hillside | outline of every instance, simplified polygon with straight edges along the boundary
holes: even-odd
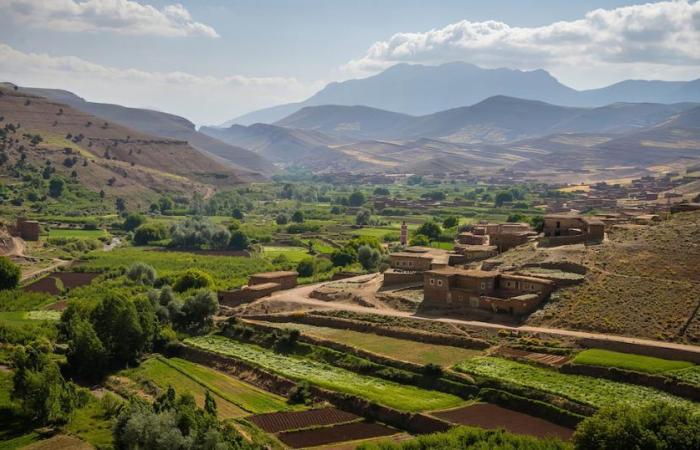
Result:
[[[562,84],[544,70],[524,71],[501,68],[497,69],[486,69],[464,62],[453,62],[435,66],[415,64],[397,64],[376,75],[365,78],[331,83],[309,98],[302,102],[279,105],[252,112],[228,121],[224,125],[238,124],[247,125],[258,122],[273,123],[307,106],[330,105],[360,105],[412,115],[424,115],[477,103],[490,97],[500,95],[547,102],[565,106],[596,107],[618,102],[639,103],[663,103],[700,102],[700,80],[681,82],[629,80],[598,89],[578,91]]]
[[[520,248],[504,254],[498,258],[508,265],[513,264],[519,267],[566,261],[582,265],[588,269],[583,283],[559,290],[543,309],[528,318],[527,324],[584,330],[676,341],[700,342],[700,317],[694,312],[700,298],[700,274],[697,263],[700,259],[700,212],[674,214],[669,220],[647,227],[616,228],[609,233],[607,241],[602,245],[586,247],[580,246],[567,246],[551,248]],[[684,333],[686,323],[690,324]]]
[[[13,134],[14,139],[20,141],[11,150],[9,156],[12,162],[24,153],[29,162],[41,166],[48,160],[61,173],[70,174],[73,170],[83,186],[95,192],[103,190],[109,195],[118,195],[139,203],[150,197],[166,192],[189,194],[195,191],[210,192],[213,186],[233,185],[242,181],[235,170],[203,154],[183,141],[150,136],[77,110],[69,106],[19,91],[0,87],[0,114],[3,118],[2,124],[12,124],[18,129]],[[35,134],[40,137],[31,142]]]
[[[278,163],[293,163],[301,159],[324,157],[325,153],[333,151],[327,147],[341,143],[339,139],[331,137],[322,133],[313,131],[287,128],[259,123],[247,127],[236,125],[226,128],[204,127],[200,128],[200,132],[224,142],[251,150],[269,160]]]
[[[185,118],[162,112],[145,109],[131,108],[118,105],[89,102],[70,92],[61,90],[21,87],[19,92],[45,97],[53,101],[69,105],[78,110],[119,124],[125,127],[150,135],[185,141],[194,148],[208,154],[213,158],[218,158],[221,163],[228,165],[238,172],[239,177],[246,179],[257,179],[261,176],[271,175],[275,170],[271,163],[258,155],[246,149],[225,143],[197,131],[194,124]]]

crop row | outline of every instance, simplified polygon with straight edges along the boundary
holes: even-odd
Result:
[[[617,403],[622,403],[634,405],[642,405],[657,401],[663,401],[676,404],[682,404],[692,407],[700,412],[700,405],[650,388],[579,375],[567,375],[553,370],[493,357],[477,357],[458,364],[455,369],[469,374],[487,377],[540,390],[565,397],[597,408]]]
[[[355,373],[335,366],[296,356],[282,354],[250,344],[243,343],[220,336],[203,336],[185,340],[187,344],[244,361],[280,375],[298,381],[304,380],[316,386],[365,398],[387,406],[406,411],[422,411],[449,408],[463,403],[462,399],[450,394],[422,389]]]

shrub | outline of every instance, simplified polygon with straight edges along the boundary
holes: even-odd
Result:
[[[195,269],[189,269],[180,275],[176,280],[173,289],[177,292],[184,292],[191,289],[198,289],[207,288],[214,285],[212,277],[208,274],[202,271]]]
[[[146,222],[146,218],[142,214],[136,213],[131,213],[127,215],[127,216],[123,224],[123,229],[126,231],[132,231],[142,225]]]
[[[289,391],[287,399],[289,404],[310,404],[312,397],[309,386],[308,382],[304,381],[301,381]]]
[[[378,266],[381,258],[381,254],[378,250],[367,245],[362,245],[358,250],[358,260],[364,269],[368,271],[375,270]]]
[[[456,227],[459,223],[459,218],[455,216],[450,216],[443,220],[443,227],[446,228],[452,228]]]
[[[360,191],[354,191],[348,198],[348,202],[350,206],[356,206],[354,207],[360,206],[364,204],[366,200],[364,194]]]
[[[586,449],[594,449],[609,450],[625,448],[690,450],[700,448],[700,417],[689,408],[661,403],[655,403],[642,408],[630,408],[608,407],[601,409],[597,414],[584,420],[579,426],[573,437],[574,447],[581,450]]]
[[[442,232],[441,226],[434,222],[430,221],[422,224],[416,231],[416,235],[423,235],[427,237],[431,240],[437,240]]]
[[[12,262],[8,257],[2,256],[0,259],[0,290],[4,290],[11,289],[15,288],[18,284],[20,280],[21,276],[21,271],[20,267]]]
[[[160,241],[168,237],[168,230],[163,224],[157,223],[147,223],[136,228],[133,238],[134,244],[139,246],[146,245],[151,242]]]
[[[153,267],[147,264],[141,262],[137,262],[131,265],[127,273],[127,277],[132,281],[143,284],[149,285],[153,285],[155,281],[157,276],[156,271]]]
[[[286,214],[282,213],[281,213],[277,215],[275,220],[278,226],[279,225],[285,225],[287,224],[289,219],[288,218]]]
[[[304,216],[302,212],[300,211],[295,211],[291,217],[291,220],[296,223],[300,223],[304,222]]]
[[[299,276],[304,277],[308,277],[313,276],[315,272],[315,267],[313,258],[307,258],[300,261],[297,266],[296,270],[299,274]]]
[[[245,250],[250,246],[250,242],[248,237],[242,230],[236,230],[231,233],[231,236],[229,242],[229,247],[235,250]]]
[[[370,211],[368,209],[362,208],[357,212],[355,220],[357,226],[358,225],[363,226],[368,225],[370,221],[371,215]]]
[[[335,250],[331,255],[331,261],[334,266],[340,267],[350,265],[356,261],[357,255],[355,251],[352,248],[346,247],[340,250]]]
[[[426,236],[421,234],[417,234],[412,237],[409,243],[410,245],[415,246],[429,246],[430,244],[430,239]]]
[[[219,310],[219,304],[215,293],[208,290],[201,290],[196,292],[191,296],[187,298],[181,307],[177,325],[181,329],[189,333],[198,334],[209,331],[213,324],[213,315]]]

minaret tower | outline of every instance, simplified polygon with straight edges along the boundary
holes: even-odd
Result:
[[[400,244],[405,247],[408,243],[408,229],[405,221],[403,221],[401,226],[400,237]]]

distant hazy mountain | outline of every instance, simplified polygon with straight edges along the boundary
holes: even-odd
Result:
[[[276,125],[323,132],[328,135],[362,140],[377,139],[409,140],[424,137],[464,143],[499,143],[562,132],[577,133],[624,133],[657,124],[680,112],[693,108],[697,104],[687,103],[670,105],[656,104],[614,104],[597,108],[570,107],[554,105],[539,101],[527,100],[503,96],[494,96],[471,106],[455,108],[423,116],[411,116],[367,107],[326,105],[315,107],[307,107],[277,122]]]
[[[248,177],[255,178],[258,174],[266,176],[275,172],[274,166],[259,155],[246,149],[227,144],[197,131],[194,124],[185,118],[171,114],[145,109],[125,107],[118,105],[89,102],[69,91],[52,89],[22,87],[19,91],[44,97],[56,102],[69,105],[76,109],[120,124],[126,127],[152,135],[187,141],[191,146],[236,168],[244,175],[248,171]]]
[[[595,107],[617,102],[640,102],[663,103],[700,102],[700,80],[685,82],[643,81],[624,81],[604,88],[584,91],[578,91],[562,84],[544,70],[526,71],[507,69],[483,69],[469,63],[456,62],[435,66],[398,64],[372,77],[331,83],[304,102],[276,106],[252,112],[227,122],[224,127],[235,123],[246,125],[258,122],[273,123],[307,106],[330,105],[360,105],[412,115],[424,115],[477,103],[489,97],[501,95],[542,101],[559,105]]]

